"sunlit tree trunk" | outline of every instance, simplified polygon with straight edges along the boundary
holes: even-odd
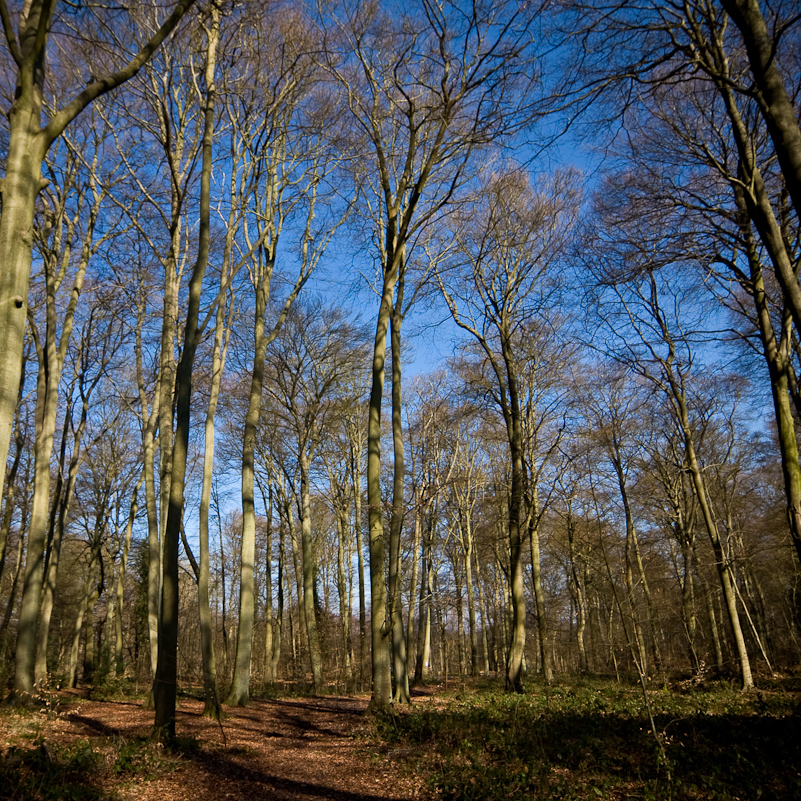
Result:
[[[410,696],[407,662],[406,637],[404,630],[400,585],[401,581],[401,564],[400,549],[405,507],[404,497],[405,467],[401,404],[402,371],[401,366],[401,333],[404,286],[404,274],[401,268],[397,284],[397,293],[391,317],[392,414],[393,450],[393,500],[390,526],[388,583],[387,587],[391,634],[391,645],[394,681],[394,686],[392,699],[394,703],[410,703]]]
[[[178,561],[179,539],[183,521],[184,491],[189,442],[193,368],[196,349],[202,333],[199,327],[200,302],[203,280],[209,258],[210,220],[210,197],[214,116],[216,54],[219,40],[220,9],[213,3],[209,6],[210,22],[206,28],[207,46],[205,70],[204,123],[203,129],[201,183],[197,258],[189,284],[187,316],[183,341],[183,349],[176,374],[175,436],[172,451],[169,506],[164,534],[164,565],[159,632],[158,661],[154,688],[155,712],[154,726],[158,737],[174,741],[177,692],[177,661],[179,597],[179,572]]]
[[[299,454],[301,523],[301,552],[303,591],[303,611],[305,618],[311,668],[315,693],[320,694],[323,686],[322,660],[316,616],[314,584],[315,574],[315,556],[312,545],[310,480],[309,473],[310,467],[304,444]]]
[[[369,529],[372,669],[372,686],[371,707],[381,709],[388,708],[391,702],[392,694],[390,671],[390,622],[387,612],[387,589],[385,577],[385,557],[383,511],[382,507],[380,442],[381,438],[381,414],[385,369],[387,334],[393,307],[393,296],[399,264],[391,264],[389,270],[385,271],[381,299],[377,318],[373,352],[371,388],[369,401],[367,482]]]
[[[115,601],[116,609],[114,637],[115,637],[114,656],[115,672],[117,676],[121,676],[124,672],[122,615],[124,606],[124,588],[127,569],[127,564],[134,522],[138,508],[138,496],[145,478],[143,471],[133,491],[129,513],[126,525],[120,561],[115,590]]]

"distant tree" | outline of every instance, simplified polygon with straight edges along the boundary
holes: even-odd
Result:
[[[572,231],[578,199],[574,175],[557,175],[541,193],[534,190],[524,172],[517,170],[493,177],[471,205],[461,209],[454,225],[451,252],[441,260],[436,272],[440,288],[456,324],[470,335],[478,345],[480,382],[486,380],[487,392],[501,412],[506,430],[510,464],[508,524],[512,618],[512,638],[507,667],[507,688],[522,691],[526,617],[523,580],[523,552],[526,530],[532,535],[534,572],[544,676],[551,679],[543,594],[537,578],[539,567],[536,527],[529,527],[528,511],[537,516],[532,497],[526,509],[529,481],[536,481],[536,468],[529,463],[526,439],[528,381],[530,365],[543,355],[532,322],[537,322],[545,330],[556,322],[552,301],[556,284],[554,271]]]
[[[479,150],[508,138],[531,119],[532,88],[536,71],[529,25],[536,10],[526,5],[505,2],[472,7],[468,14],[456,3],[437,3],[421,0],[401,9],[374,5],[322,7],[321,17],[328,67],[339,83],[356,128],[354,135],[365,142],[371,161],[356,163],[354,172],[367,218],[372,221],[379,266],[378,294],[380,298],[372,360],[372,383],[369,403],[367,476],[370,553],[373,686],[371,705],[380,709],[389,706],[393,693],[390,670],[391,611],[387,606],[381,489],[381,412],[388,331],[399,277],[405,272],[414,240],[449,204],[474,169]]]

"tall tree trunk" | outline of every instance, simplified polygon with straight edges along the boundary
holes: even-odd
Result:
[[[474,551],[476,567],[476,574],[475,574],[482,620],[482,638],[483,656],[484,676],[488,678],[490,670],[490,650],[488,632],[490,623],[489,606],[485,596],[481,574],[480,562],[477,551]]]
[[[570,503],[568,503],[567,521],[566,521],[568,540],[570,571],[570,578],[575,590],[577,614],[577,626],[576,633],[579,656],[579,671],[585,674],[588,670],[588,659],[586,651],[584,636],[586,628],[587,617],[586,608],[586,597],[581,574],[581,569],[578,563],[578,556],[575,543],[575,523]]]
[[[147,577],[147,616],[150,665],[150,678],[154,682],[158,660],[158,627],[161,590],[161,555],[155,473],[155,439],[158,420],[159,394],[155,393],[152,410],[148,411],[148,401],[142,356],[143,352],[142,333],[145,320],[145,288],[140,284],[138,289],[136,330],[135,335],[135,357],[141,421],[145,502],[147,525],[147,554],[148,558]],[[152,690],[144,705],[148,708],[153,708],[154,703]]]
[[[274,623],[273,622],[273,604],[272,600],[273,592],[272,566],[273,530],[273,518],[274,500],[273,487],[270,483],[264,500],[267,517],[265,552],[265,608],[264,612],[265,624],[265,648],[264,671],[264,684],[272,684],[275,680],[275,675],[272,668]],[[263,486],[262,495],[264,496]]]
[[[372,691],[370,708],[386,709],[390,706],[392,695],[390,668],[390,653],[389,628],[391,624],[387,614],[387,590],[385,578],[385,559],[383,515],[381,491],[381,459],[380,450],[381,428],[381,410],[384,384],[387,332],[393,307],[393,296],[398,266],[393,270],[386,271],[376,327],[372,367],[372,379],[369,403],[368,434],[368,463],[367,468],[370,571],[372,670]]]
[[[359,435],[358,422],[349,426],[349,433],[351,453],[351,476],[354,494],[354,528],[358,578],[359,602],[359,688],[363,689],[365,682],[364,676],[366,660],[366,591],[364,561],[364,551],[362,539],[362,444],[363,440]]]
[[[400,547],[404,514],[404,495],[405,473],[404,448],[401,408],[402,401],[401,338],[402,312],[404,285],[404,273],[402,269],[397,282],[397,293],[391,317],[392,415],[393,447],[393,501],[390,525],[388,591],[388,599],[391,633],[391,645],[394,681],[394,689],[392,699],[394,703],[410,703],[410,696],[407,662],[406,642],[400,592],[401,572]]]
[[[308,644],[308,637],[306,629],[306,617],[304,603],[304,591],[301,549],[296,537],[294,519],[290,505],[287,499],[287,517],[293,560],[297,598],[298,620],[298,646],[296,650],[296,659],[299,659],[303,643]]]
[[[309,460],[303,444],[299,456],[301,507],[301,546],[303,586],[303,612],[305,618],[312,675],[315,693],[320,694],[323,688],[322,659],[316,618],[315,601],[315,557],[312,544],[311,517],[311,498],[309,482]]]
[[[271,667],[270,674],[274,682],[278,677],[278,668],[280,661],[282,645],[283,619],[285,602],[284,597],[285,552],[285,529],[283,516],[279,523],[279,548],[277,574],[277,605],[271,657]]]
[[[224,298],[228,285],[227,271],[223,272],[220,283],[220,298],[216,312],[214,338],[212,353],[212,378],[205,422],[203,474],[199,512],[199,568],[197,577],[199,617],[204,685],[204,706],[203,715],[216,719],[220,719],[221,711],[214,646],[214,635],[210,604],[209,581],[210,556],[209,549],[209,516],[214,465],[215,439],[215,419],[223,368],[225,363],[230,329],[230,316],[227,325]],[[233,313],[233,297],[229,314]]]
[[[523,664],[526,634],[525,621],[525,602],[523,586],[523,542],[520,528],[523,497],[523,454],[522,435],[519,414],[510,421],[509,432],[509,442],[511,451],[512,475],[509,503],[509,537],[510,551],[509,587],[512,617],[511,628],[511,638],[506,677],[507,688],[516,692],[523,692]]]
[[[406,636],[406,643],[407,663],[411,660],[415,643],[415,627],[414,623],[415,595],[418,585],[420,570],[420,557],[422,525],[419,492],[415,487],[414,520],[414,531],[412,569],[410,584]]]
[[[237,706],[245,706],[249,701],[249,691],[255,606],[254,581],[255,549],[255,529],[254,472],[256,438],[260,414],[267,343],[264,320],[269,292],[269,267],[259,263],[256,268],[254,332],[253,337],[254,346],[253,369],[243,436],[241,475],[242,521],[239,610],[236,655],[233,679],[226,703]]]
[[[418,606],[418,636],[414,680],[414,684],[421,684],[427,680],[430,672],[431,652],[431,630],[432,622],[431,591],[433,575],[433,552],[432,554],[434,517],[436,510],[429,505],[428,529],[423,538],[423,546],[420,587]]]
[[[529,512],[528,519],[528,530],[531,555],[532,577],[537,615],[538,635],[543,679],[547,683],[552,683],[553,677],[549,641],[550,641],[547,620],[544,589],[542,583],[539,526],[540,512],[536,485],[532,487],[532,508]]]
[[[347,545],[348,529],[348,520],[347,511],[338,502],[335,510],[337,530],[337,589],[339,601],[340,625],[343,649],[343,668],[346,688],[350,691],[353,683],[351,629],[351,610],[349,600],[349,590],[345,568],[346,554],[349,549]]]
[[[115,643],[114,654],[115,672],[118,677],[124,673],[122,613],[124,602],[124,589],[128,557],[134,523],[138,508],[138,495],[143,484],[145,475],[143,470],[133,492],[125,531],[120,563],[115,591],[117,613],[115,617]]]
[[[164,569],[159,637],[158,661],[155,685],[155,729],[159,737],[174,741],[177,692],[177,660],[179,596],[178,554],[180,533],[183,520],[184,493],[191,415],[192,375],[196,349],[201,335],[198,325],[202,284],[209,257],[210,211],[210,193],[214,115],[216,53],[219,38],[219,7],[212,2],[209,8],[211,20],[206,30],[207,50],[205,73],[206,94],[205,98],[200,201],[200,215],[197,258],[189,284],[188,303],[183,349],[176,374],[176,426],[172,452],[169,505],[164,537]]]

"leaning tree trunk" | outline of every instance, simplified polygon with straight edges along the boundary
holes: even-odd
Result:
[[[712,546],[719,578],[740,668],[742,690],[752,690],[754,686],[749,659],[739,617],[733,577],[730,565],[725,553],[706,493],[706,486],[696,457],[694,445],[690,432],[690,422],[682,394],[677,397],[681,423],[687,453],[688,465],[699,505]]]

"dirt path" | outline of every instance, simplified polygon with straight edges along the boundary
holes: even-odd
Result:
[[[318,801],[322,799],[346,801],[423,801],[432,797],[410,770],[387,754],[379,754],[364,736],[368,725],[363,715],[368,698],[327,697],[312,699],[256,701],[244,709],[229,709],[221,731],[220,725],[201,716],[202,703],[190,700],[180,702],[176,728],[179,738],[192,738],[193,751],[164,768],[167,758],[161,759],[154,746],[150,746],[152,769],[146,764],[116,776],[109,770],[101,785],[120,800],[207,801],[226,799],[237,801]],[[114,743],[107,760],[118,760],[122,745],[138,743],[152,728],[152,714],[133,703],[83,702],[62,706],[58,715],[27,716],[28,728],[35,727],[37,740],[69,747],[87,740],[95,751]],[[32,735],[5,717],[0,721],[1,751],[6,751],[20,736],[30,744]],[[143,759],[133,744],[133,760]]]

